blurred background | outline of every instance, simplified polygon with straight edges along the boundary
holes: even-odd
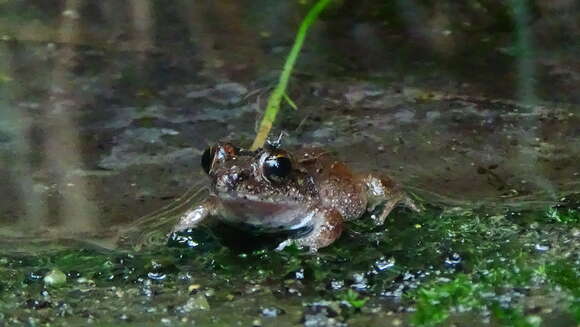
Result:
[[[103,233],[168,203],[204,178],[199,167],[199,157],[206,146],[224,138],[248,147],[268,96],[275,83],[298,26],[313,1],[162,0],[0,0],[0,226],[3,235],[17,237]],[[274,133],[288,131],[286,145],[309,144],[326,147],[361,170],[388,172],[413,191],[433,201],[469,204],[549,203],[564,192],[578,190],[580,150],[580,2],[573,0],[527,1],[335,0],[312,27],[290,84],[289,95],[300,108],[296,111],[284,106]]]

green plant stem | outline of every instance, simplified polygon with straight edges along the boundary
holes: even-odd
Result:
[[[310,10],[302,22],[297,33],[293,46],[287,58],[285,63],[277,85],[270,96],[267,105],[265,112],[260,124],[258,132],[251,147],[252,151],[263,146],[275,120],[280,107],[281,101],[284,97],[289,80],[296,61],[301,50],[309,28],[324,9],[332,0],[319,0]]]

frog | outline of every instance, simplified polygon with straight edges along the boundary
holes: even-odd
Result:
[[[277,233],[284,232],[290,235],[275,248],[280,251],[292,243],[313,253],[330,245],[340,237],[345,227],[345,223],[369,215],[377,225],[382,225],[393,209],[400,204],[416,212],[422,211],[413,199],[404,192],[401,185],[388,176],[369,173],[356,173],[345,163],[339,160],[323,147],[304,147],[291,152],[274,143],[268,143],[261,148],[253,151],[238,147],[228,142],[220,142],[207,148],[201,157],[201,166],[210,179],[209,194],[206,199],[188,209],[179,219],[171,232],[178,232],[193,228],[215,217],[222,222],[247,230],[260,233]]]

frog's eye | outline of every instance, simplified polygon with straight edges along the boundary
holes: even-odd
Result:
[[[201,159],[201,164],[204,171],[205,171],[208,175],[210,171],[213,163],[216,152],[216,147],[214,146],[209,146],[204,152]]]
[[[289,175],[292,169],[291,159],[289,157],[286,153],[276,153],[267,156],[263,162],[262,168],[264,177],[270,181],[276,182],[280,182],[281,180]]]
[[[205,150],[202,156],[201,164],[205,172],[209,174],[215,162],[222,162],[235,157],[240,150],[231,144],[227,143],[220,143],[215,146],[211,146]]]
[[[239,151],[234,145],[227,143],[223,143],[218,146],[218,150],[216,151],[218,156],[218,159],[223,160],[227,158],[235,157]]]

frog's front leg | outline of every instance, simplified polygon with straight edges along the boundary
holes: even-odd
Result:
[[[376,224],[383,224],[389,214],[394,208],[399,203],[416,212],[420,212],[421,211],[411,198],[405,193],[397,183],[390,178],[385,176],[380,177],[371,174],[362,179],[367,188],[367,199],[368,197],[367,211],[373,211],[378,205],[383,205],[383,209],[378,216],[373,215],[372,217]]]
[[[321,248],[328,246],[341,236],[343,228],[343,218],[337,210],[333,209],[318,209],[311,214],[313,214],[312,221],[313,223],[312,230],[299,238],[287,240],[279,244],[276,250],[282,250],[287,246],[294,243],[301,247],[308,247],[310,252],[316,252]]]
[[[216,214],[217,208],[217,199],[215,196],[211,196],[196,206],[190,209],[183,214],[180,218],[177,224],[173,228],[172,232],[178,232],[186,229],[193,228],[200,224],[204,220],[208,217]]]

